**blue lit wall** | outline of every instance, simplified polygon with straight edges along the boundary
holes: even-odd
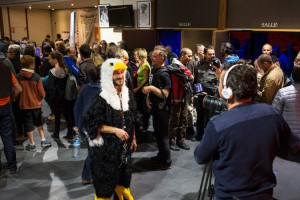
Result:
[[[160,30],[159,33],[160,40],[160,44],[164,45],[165,46],[170,45],[172,48],[173,52],[177,54],[178,57],[181,47],[181,31],[171,30]]]

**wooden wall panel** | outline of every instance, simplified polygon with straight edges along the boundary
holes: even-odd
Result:
[[[216,29],[218,26],[219,2],[219,0],[214,0],[210,1],[204,0],[157,0],[156,5],[156,10],[157,16],[156,20],[157,28],[205,28]]]
[[[267,0],[253,0],[249,1],[241,0],[229,0],[227,7],[227,28],[250,29],[299,29],[300,25],[299,21],[300,13],[299,15],[300,1],[298,0],[281,1]]]

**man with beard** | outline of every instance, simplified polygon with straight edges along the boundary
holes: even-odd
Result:
[[[206,46],[204,49],[204,59],[201,60],[199,64],[195,70],[194,79],[194,84],[198,84],[198,83],[202,84],[203,91],[204,92],[196,96],[198,96],[198,100],[194,102],[196,108],[197,114],[197,119],[196,126],[197,132],[192,139],[192,141],[198,141],[202,139],[202,136],[204,132],[204,128],[206,124],[206,119],[208,116],[206,115],[208,111],[203,107],[202,103],[203,99],[207,94],[212,95],[216,91],[211,91],[207,88],[212,88],[210,87],[217,83],[215,83],[216,79],[217,79],[216,74],[220,74],[220,61],[219,59],[215,57],[215,52],[214,47],[210,46]]]
[[[96,96],[91,106],[86,114],[83,125],[87,130],[90,140],[89,144],[91,148],[91,154],[92,158],[91,169],[94,187],[96,191],[95,200],[109,200],[115,191],[121,200],[124,194],[130,200],[134,200],[129,189],[131,178],[131,153],[135,151],[137,147],[134,128],[138,120],[137,115],[136,108],[133,95],[124,83],[124,80],[127,67],[121,60],[115,59],[108,59],[103,64],[101,68],[101,94]]]
[[[171,108],[169,124],[168,130],[170,143],[170,149],[174,151],[179,151],[180,149],[189,150],[190,148],[185,142],[187,122],[188,110],[188,99],[190,96],[191,90],[190,90],[182,96],[178,96],[174,99],[171,100]],[[191,59],[192,55],[192,51],[188,48],[183,48],[180,52],[180,58],[178,59],[174,58],[173,60],[172,67],[177,68],[184,70],[184,74],[188,76],[189,81],[193,81],[193,76],[190,70],[187,69],[186,65]],[[173,83],[178,82],[179,84],[179,79],[172,79]],[[178,87],[178,91],[180,90]]]

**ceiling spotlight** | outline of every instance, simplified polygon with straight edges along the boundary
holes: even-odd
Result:
[[[53,11],[56,9],[52,8],[52,12]]]
[[[49,4],[48,8],[52,7],[50,6]]]
[[[73,2],[71,5],[72,6],[74,6]]]
[[[93,6],[96,8],[97,8],[97,5]]]
[[[31,6],[28,7],[31,11],[32,7]]]

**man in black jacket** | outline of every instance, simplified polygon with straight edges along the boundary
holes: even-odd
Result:
[[[198,100],[195,106],[197,113],[197,119],[196,126],[197,132],[192,139],[192,141],[198,141],[202,139],[202,137],[208,116],[207,117],[208,110],[202,106],[202,101],[206,94],[213,95],[217,91],[211,90],[211,86],[215,86],[217,79],[215,75],[215,70],[220,68],[220,61],[219,59],[215,57],[215,51],[213,47],[212,46],[208,46],[204,48],[204,59],[202,59],[195,70],[194,79],[194,84],[198,83],[202,84],[203,92],[205,92],[198,95]]]
[[[90,83],[88,82],[92,81],[87,72],[88,72],[90,68],[96,68],[96,66],[91,58],[91,54],[92,50],[91,49],[87,44],[82,44],[79,49],[81,60],[82,61],[79,65],[78,76],[77,82],[80,89],[84,84]]]

